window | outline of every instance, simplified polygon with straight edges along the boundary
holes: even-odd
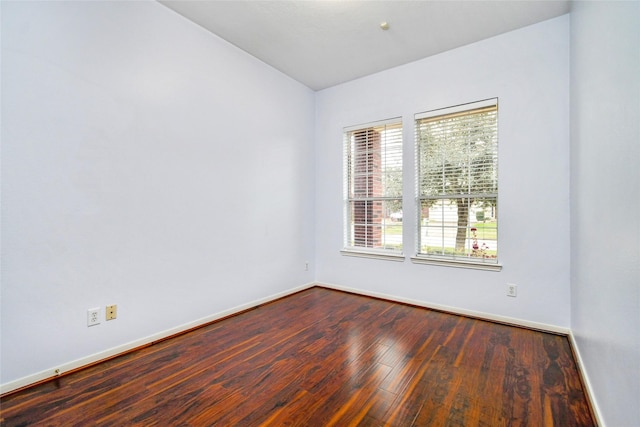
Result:
[[[345,217],[344,226],[344,254],[394,259],[402,256],[402,124],[400,118],[344,129],[344,153],[345,157],[344,186]]]
[[[448,265],[463,264],[473,267],[497,270],[498,242],[498,158],[497,99],[485,101],[423,113],[416,115],[417,175],[417,186],[418,229],[417,238],[418,253],[413,261]]]

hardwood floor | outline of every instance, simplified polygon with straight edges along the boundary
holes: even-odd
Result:
[[[89,368],[1,398],[1,421],[6,426],[46,425],[51,426],[97,425],[290,426],[591,426],[595,425],[566,337],[483,321],[321,288],[313,288],[247,312]]]

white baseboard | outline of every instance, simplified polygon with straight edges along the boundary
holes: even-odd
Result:
[[[0,385],[0,395],[7,393],[47,380],[52,379],[65,373],[85,367],[100,361],[108,359],[127,352],[137,348],[142,347],[192,329],[241,312],[315,286],[315,282],[303,285],[244,304],[232,308],[149,336],[115,347],[33,374]]]
[[[502,323],[514,325],[564,335],[569,335],[570,329],[565,327],[530,321],[522,319],[499,315],[438,304],[380,293],[333,284],[321,283],[316,283],[317,286],[373,297],[387,300],[451,313],[471,317]]]
[[[604,422],[600,414],[600,410],[594,395],[592,391],[593,389],[590,382],[581,357],[579,347],[572,331],[568,335],[574,354],[579,371],[586,391],[587,397],[591,406],[596,423],[600,427],[606,427]]]

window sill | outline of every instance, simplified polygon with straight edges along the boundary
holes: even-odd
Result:
[[[341,254],[346,256],[361,257],[365,258],[386,260],[393,261],[404,262],[405,258],[404,254],[397,252],[393,253],[374,251],[369,251],[350,249],[341,249]]]
[[[489,271],[501,271],[503,265],[495,263],[488,263],[460,260],[439,259],[435,258],[429,258],[417,255],[411,258],[411,262],[418,264],[434,265],[450,267],[482,270]]]

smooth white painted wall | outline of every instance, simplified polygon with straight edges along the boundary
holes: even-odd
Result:
[[[314,92],[155,2],[2,2],[2,221],[1,384],[217,313],[313,281],[313,263],[307,272],[303,263],[314,260],[314,165],[313,156]],[[118,303],[118,319],[87,328],[86,309]]]
[[[316,103],[316,232],[317,281],[324,282],[422,301],[564,327],[569,325],[569,16],[561,17],[318,92]],[[403,263],[342,256],[343,168],[342,127],[402,116],[404,123],[404,244],[407,257],[415,254],[415,205],[413,119],[415,113],[495,97],[499,97],[499,238],[501,273],[414,264],[407,258]],[[518,298],[506,297],[506,283],[517,283]]]
[[[602,417],[608,426],[640,426],[640,248],[640,2],[602,2],[573,2],[571,16],[571,266],[571,327]]]

